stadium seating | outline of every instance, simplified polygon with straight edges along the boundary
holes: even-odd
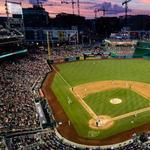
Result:
[[[150,54],[150,42],[139,41],[136,46],[135,48],[135,52],[134,53],[133,58],[143,58],[143,56],[148,54],[149,52]]]

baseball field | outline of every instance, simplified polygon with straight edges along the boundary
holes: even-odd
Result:
[[[87,139],[102,139],[110,137],[130,130],[146,124],[150,123],[150,61],[146,60],[88,60],[86,61],[81,61],[55,65],[54,67],[55,75],[51,84],[51,88],[57,99],[57,100],[63,109],[68,118],[68,126],[73,125],[73,126],[80,137]]]

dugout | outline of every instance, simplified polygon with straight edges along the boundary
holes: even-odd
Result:
[[[80,57],[70,56],[72,57],[66,57],[64,58],[64,62],[68,62],[79,61],[80,59]]]
[[[44,128],[50,127],[53,128],[56,124],[56,123],[53,118],[51,109],[50,108],[46,100],[40,97],[35,99],[35,103],[36,109],[38,113],[41,126]]]

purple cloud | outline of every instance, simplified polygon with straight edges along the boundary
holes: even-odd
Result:
[[[110,2],[102,2],[104,3],[93,5],[95,6],[89,7],[89,9],[98,10],[98,9],[101,10],[106,10],[106,13],[109,14],[116,14],[123,13],[125,10],[126,9],[122,6],[116,5],[118,4],[113,4]],[[128,8],[128,12],[131,12],[133,10],[129,9]]]
[[[38,2],[42,2],[43,3],[49,1],[47,0],[29,0],[29,3],[32,4],[37,4]]]

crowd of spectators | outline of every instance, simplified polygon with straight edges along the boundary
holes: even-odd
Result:
[[[128,46],[108,46],[107,48],[109,52],[116,54],[118,56],[130,56],[128,55],[132,56],[135,50],[134,51],[134,47]]]
[[[73,57],[71,56],[75,57],[79,57],[83,55],[82,54],[80,50],[73,50],[75,51],[69,50],[60,50],[56,51],[52,51],[52,54],[51,59],[55,60],[59,59],[63,59],[67,57]]]
[[[10,38],[17,38],[15,39],[19,38],[23,38],[25,36],[23,34],[16,29],[10,29],[12,30],[2,27],[4,26],[0,25],[0,39],[3,40],[7,39],[8,40]]]
[[[127,38],[121,38],[123,37],[116,38],[118,37],[112,38],[111,37],[108,39],[105,40],[109,40],[111,42],[131,42],[132,44],[133,39]]]
[[[68,48],[67,47],[63,48],[63,47],[51,52],[51,59],[55,61],[53,62],[57,62],[57,60],[62,60],[62,62],[65,58],[70,57],[83,57],[83,53],[88,52],[92,54],[101,53],[105,52],[99,47],[92,47],[84,48],[80,46],[76,47],[76,49],[72,50],[71,50]]]
[[[123,146],[115,150],[150,150],[150,133],[143,133],[139,135],[134,134],[136,135],[133,136],[133,143],[131,143],[125,146]]]
[[[60,150],[58,149],[65,150],[71,150],[76,149],[74,148],[76,147],[69,144],[65,144],[62,139],[61,141],[54,131],[48,131],[50,132],[42,133],[41,133],[29,135],[15,137],[9,140],[9,147],[10,145],[9,149],[14,150],[18,150],[19,148],[19,150],[27,148],[29,149],[38,150]]]
[[[20,60],[4,62],[3,61],[0,65],[1,70],[0,73],[0,115],[0,132],[11,131],[23,130],[30,129],[34,129],[39,128],[39,124],[38,115],[36,112],[36,109],[34,103],[34,96],[32,92],[31,88],[34,83],[39,76],[43,76],[47,71],[48,73],[48,66],[46,63],[46,59],[44,59],[42,55],[37,55],[35,54],[31,56],[26,56],[26,57]]]
[[[34,150],[149,150],[150,148],[150,143],[148,142],[150,139],[150,134],[148,133],[142,133],[141,135],[137,135],[133,137],[133,141],[126,145],[126,144],[123,146],[119,145],[114,147],[115,146],[106,147],[108,148],[98,147],[94,147],[93,145],[93,148],[86,146],[84,148],[78,145],[72,145],[68,143],[64,142],[64,140],[59,138],[55,132],[53,131],[49,131],[47,132],[46,132],[30,135],[19,136],[9,140],[9,145],[11,149],[12,150],[21,150],[25,149]]]
[[[0,38],[2,38],[6,37],[11,36],[12,33],[8,30],[6,29],[1,25],[0,26]]]

